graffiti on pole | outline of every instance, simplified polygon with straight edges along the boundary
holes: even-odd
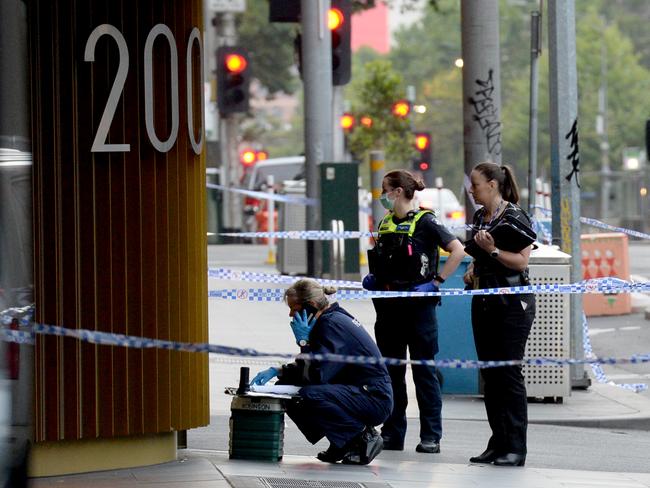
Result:
[[[569,183],[574,175],[577,187],[580,188],[579,171],[580,171],[579,164],[579,142],[577,121],[577,117],[574,121],[570,131],[566,134],[565,139],[570,139],[570,147],[571,151],[567,158],[572,164],[572,170],[565,178]]]
[[[478,87],[473,96],[468,99],[474,110],[474,119],[479,125],[485,135],[489,154],[501,154],[501,124],[499,117],[498,109],[494,103],[493,94],[495,90],[493,79],[493,70],[490,68],[487,79],[483,80],[479,79],[475,80]]]

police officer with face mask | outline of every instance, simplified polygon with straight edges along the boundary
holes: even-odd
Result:
[[[455,270],[465,255],[461,242],[437,220],[432,211],[418,208],[414,195],[415,190],[424,190],[424,183],[405,170],[394,170],[383,177],[381,203],[389,211],[380,223],[378,243],[368,252],[370,272],[363,280],[363,287],[369,290],[404,290],[434,292]],[[432,360],[438,351],[438,332],[435,308],[440,301],[438,297],[373,298],[376,311],[375,337],[383,357],[405,359],[408,347],[411,359]],[[442,402],[439,381],[434,367],[414,365],[412,370],[420,416],[420,442],[416,448],[417,453],[439,453],[442,430],[441,412]],[[405,378],[407,366],[389,366],[394,400],[392,415],[383,424],[381,433],[386,450],[403,450],[407,424],[406,420],[407,392]],[[439,246],[450,253],[443,268],[438,273]]]

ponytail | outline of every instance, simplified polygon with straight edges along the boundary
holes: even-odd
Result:
[[[520,196],[518,186],[512,168],[508,165],[500,165],[490,162],[483,162],[476,165],[474,169],[484,175],[488,181],[497,181],[499,191],[503,199],[514,204],[518,204]]]

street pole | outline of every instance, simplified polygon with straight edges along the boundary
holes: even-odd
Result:
[[[385,165],[385,160],[384,151],[370,151],[371,186],[372,205],[371,203],[373,228],[370,230],[375,231],[378,229],[379,223],[384,216],[386,212],[380,202],[380,199],[382,191],[382,184]]]
[[[466,222],[470,224],[475,210],[472,198],[467,191],[470,173],[476,164],[485,161],[501,163],[501,130],[500,113],[501,107],[500,84],[499,35],[499,17],[498,0],[462,0],[461,6],[462,57],[464,62],[463,69],[463,118],[464,140],[464,166],[466,182]]]
[[[304,120],[305,132],[304,141],[306,164],[306,196],[317,201],[317,205],[307,207],[306,221],[308,230],[321,230],[320,213],[319,165],[325,161],[331,161],[333,141],[332,126],[332,68],[331,35],[327,25],[327,14],[330,7],[330,0],[301,0],[302,65],[304,88]],[[309,276],[320,277],[322,273],[322,259],[321,246],[311,239],[307,244],[307,267]]]
[[[346,161],[345,148],[344,133],[340,123],[340,119],[344,111],[343,86],[333,86],[332,93],[332,123],[333,145],[333,161],[338,162]]]
[[[529,126],[529,162],[528,185],[528,209],[530,215],[534,215],[536,200],[537,158],[537,148],[538,140],[537,136],[538,128],[538,60],[541,53],[541,18],[540,11],[533,11],[531,14],[531,61],[530,84],[530,103]]]
[[[553,244],[559,244],[562,251],[572,256],[570,278],[573,283],[582,280],[580,240],[580,186],[578,134],[578,95],[575,32],[575,8],[573,0],[549,0],[548,6],[550,111],[551,165],[552,190],[551,195]],[[571,357],[579,359],[584,357],[582,319],[582,296],[578,294],[571,294],[570,331],[570,345]],[[585,388],[589,386],[589,380],[586,375],[584,365],[571,365],[571,382],[573,388]]]
[[[238,125],[237,114],[220,115],[219,122],[219,141],[222,184],[227,187],[239,187],[242,174],[242,170],[237,153]],[[223,228],[224,232],[241,232],[243,221],[243,210],[241,196],[225,190],[223,194],[223,206],[224,210],[223,217],[224,223]],[[220,40],[219,46],[232,46],[236,44],[236,30],[233,12],[222,12],[216,16],[217,35]],[[224,68],[217,65],[218,70]]]
[[[611,187],[611,171],[609,159],[608,125],[607,122],[607,50],[605,42],[604,32],[601,38],[601,84],[599,89],[597,125],[596,132],[600,136],[601,166],[600,219],[606,222],[609,217],[609,206]]]

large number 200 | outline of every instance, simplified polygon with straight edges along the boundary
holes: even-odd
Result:
[[[157,24],[150,31],[145,43],[144,52],[144,79],[146,131],[154,148],[161,152],[168,152],[177,140],[179,125],[178,80],[178,56],[175,39],[170,29],[165,24]],[[119,52],[119,66],[91,148],[91,152],[130,152],[130,144],[107,144],[106,140],[129,69],[129,54],[125,38],[117,28],[109,24],[103,24],[96,27],[89,36],[85,47],[84,60],[88,62],[94,62],[96,45],[99,38],[104,35],[108,35],[116,42]],[[153,66],[152,57],[154,40],[160,35],[164,36],[169,44],[171,55],[170,71],[171,79],[171,132],[166,140],[160,140],[155,131],[153,109]],[[203,129],[199,130],[199,141],[195,138],[193,122],[192,85],[192,49],[194,42],[198,43],[201,72],[201,84],[203,79],[202,44],[199,30],[195,27],[191,32],[188,40],[186,52],[186,86],[188,133],[193,150],[197,154],[201,154],[203,143]],[[203,121],[203,103],[201,103],[201,109]]]

